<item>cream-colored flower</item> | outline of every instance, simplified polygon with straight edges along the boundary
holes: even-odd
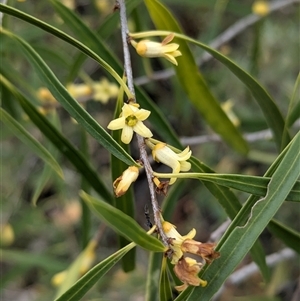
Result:
[[[188,234],[184,236],[180,235],[176,229],[176,226],[166,221],[163,221],[162,226],[166,236],[172,240],[171,244],[173,253],[171,262],[172,264],[176,264],[183,255],[183,250],[182,252],[181,246],[184,241],[188,239],[192,239],[194,238],[196,234],[196,230],[192,229]]]
[[[177,66],[178,64],[175,58],[176,57],[181,56],[182,54],[178,49],[180,44],[174,43],[167,44],[172,41],[174,37],[174,34],[169,34],[160,44],[159,42],[155,42],[148,40],[142,40],[138,42],[131,40],[131,43],[136,50],[139,55],[143,57],[147,57],[151,58],[158,57],[162,57],[166,59],[172,63]]]
[[[135,103],[125,104],[124,103],[120,117],[116,119],[111,121],[107,127],[108,129],[113,130],[117,130],[122,129],[121,140],[124,144],[129,144],[133,136],[133,132],[135,132],[143,137],[147,138],[152,137],[152,132],[144,125],[142,121],[146,120],[149,116],[151,112],[143,109],[139,109],[139,105]]]
[[[129,168],[124,171],[122,175],[116,179],[113,183],[114,190],[116,197],[120,197],[120,196],[124,195],[129,188],[132,183],[135,182],[138,177],[139,173],[139,169],[135,166],[130,166]]]
[[[88,85],[84,83],[80,84],[76,84],[70,83],[66,85],[66,88],[71,96],[77,99],[80,98],[84,97],[91,96],[93,91],[91,87]]]
[[[146,140],[146,144],[152,149],[152,155],[155,161],[160,162],[172,168],[172,173],[178,173],[181,171],[189,171],[191,168],[191,164],[187,161],[190,157],[192,152],[190,151],[189,147],[188,147],[180,153],[176,153],[168,147],[166,143],[161,143],[161,142],[155,145],[151,142],[148,140]],[[171,185],[175,182],[177,178],[171,178],[169,184],[170,185]]]
[[[118,86],[114,83],[110,83],[105,77],[98,82],[94,82],[92,85],[93,93],[93,99],[97,101],[99,101],[105,104],[106,103],[107,103],[110,98],[116,98],[118,94],[119,90]]]

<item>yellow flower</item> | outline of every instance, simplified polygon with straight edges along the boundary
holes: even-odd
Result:
[[[192,229],[187,235],[183,236],[180,235],[176,229],[176,226],[166,221],[163,221],[162,226],[166,236],[172,240],[171,244],[173,253],[172,255],[172,259],[171,264],[176,264],[183,255],[183,250],[182,252],[181,246],[182,244],[185,240],[194,238],[196,234],[196,230]]]
[[[139,109],[139,104],[124,104],[122,110],[120,117],[116,119],[111,121],[107,127],[107,128],[111,130],[115,130],[122,129],[121,140],[124,144],[129,144],[133,136],[133,132],[135,132],[143,137],[147,138],[152,137],[152,132],[144,125],[142,121],[146,120],[149,116],[151,112],[147,110]]]
[[[132,183],[135,182],[139,174],[139,169],[135,166],[130,166],[129,168],[124,171],[122,175],[116,179],[113,183],[114,190],[116,197],[120,197],[120,196],[124,195],[129,188]]]
[[[177,66],[178,64],[175,58],[176,57],[180,56],[183,54],[178,50],[177,49],[179,48],[179,44],[175,43],[167,44],[172,41],[174,37],[174,34],[169,34],[160,44],[159,42],[155,42],[148,40],[142,40],[138,42],[131,40],[131,43],[136,50],[139,55],[143,57],[147,57],[151,58],[158,57],[162,57],[166,59],[172,63]]]
[[[252,9],[253,13],[263,17],[264,16],[266,16],[269,12],[270,10],[268,2],[263,0],[256,0],[252,6]]]
[[[180,153],[176,153],[168,147],[166,143],[161,143],[161,142],[155,145],[151,142],[148,140],[146,140],[146,144],[152,149],[152,155],[155,161],[160,162],[172,168],[172,173],[178,173],[181,171],[189,171],[191,167],[191,164],[187,161],[190,157],[192,152],[190,151],[189,147],[188,147]],[[175,182],[177,178],[171,178],[169,184],[170,185],[171,185]]]
[[[67,84],[66,88],[71,96],[77,99],[80,98],[90,96],[92,95],[92,89],[89,85],[82,83],[84,84],[77,84],[69,83],[71,84]]]

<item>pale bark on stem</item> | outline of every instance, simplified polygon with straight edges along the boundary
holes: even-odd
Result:
[[[155,225],[157,226],[157,230],[165,246],[169,246],[168,239],[163,230],[161,220],[161,212],[158,203],[154,185],[152,180],[153,176],[152,175],[153,171],[150,162],[148,161],[148,157],[143,137],[137,134],[136,133],[139,148],[140,152],[140,158],[144,165],[150,192],[150,196],[153,212]],[[125,0],[115,1],[120,10],[120,16],[121,28],[122,40],[124,56],[124,67],[127,79],[127,84],[131,93],[132,93],[135,98],[135,94],[132,71],[130,55],[128,44],[129,31],[128,28],[126,12]],[[133,101],[137,101],[135,99]]]

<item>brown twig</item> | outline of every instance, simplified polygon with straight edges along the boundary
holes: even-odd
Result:
[[[152,175],[153,171],[150,163],[148,160],[148,158],[143,137],[137,134],[138,145],[140,152],[140,158],[144,165],[150,192],[150,195],[153,212],[155,225],[157,226],[157,230],[165,246],[169,246],[168,239],[163,230],[161,220],[161,212],[158,203],[155,191],[155,188],[152,180],[153,176]],[[130,55],[128,44],[128,39],[129,33],[127,21],[126,11],[125,0],[119,0],[121,1],[116,1],[119,8],[120,8],[120,12],[121,30],[123,47],[124,57],[124,67],[127,79],[127,84],[131,93],[135,96],[135,92],[134,88],[132,71]]]

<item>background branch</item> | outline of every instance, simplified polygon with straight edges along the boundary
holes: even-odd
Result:
[[[223,45],[227,43],[245,30],[256,23],[265,17],[254,14],[250,14],[236,22],[213,40],[209,45],[211,48],[218,49]],[[136,85],[143,85],[148,83],[154,80],[160,80],[169,78],[175,75],[175,70],[170,68],[162,71],[152,72],[151,77],[147,76],[142,76],[135,79],[134,81]],[[300,2],[300,0],[284,0],[282,1],[275,1],[269,4],[269,14],[286,7]],[[200,66],[208,61],[213,58],[209,53],[204,53],[197,61],[197,65]]]

